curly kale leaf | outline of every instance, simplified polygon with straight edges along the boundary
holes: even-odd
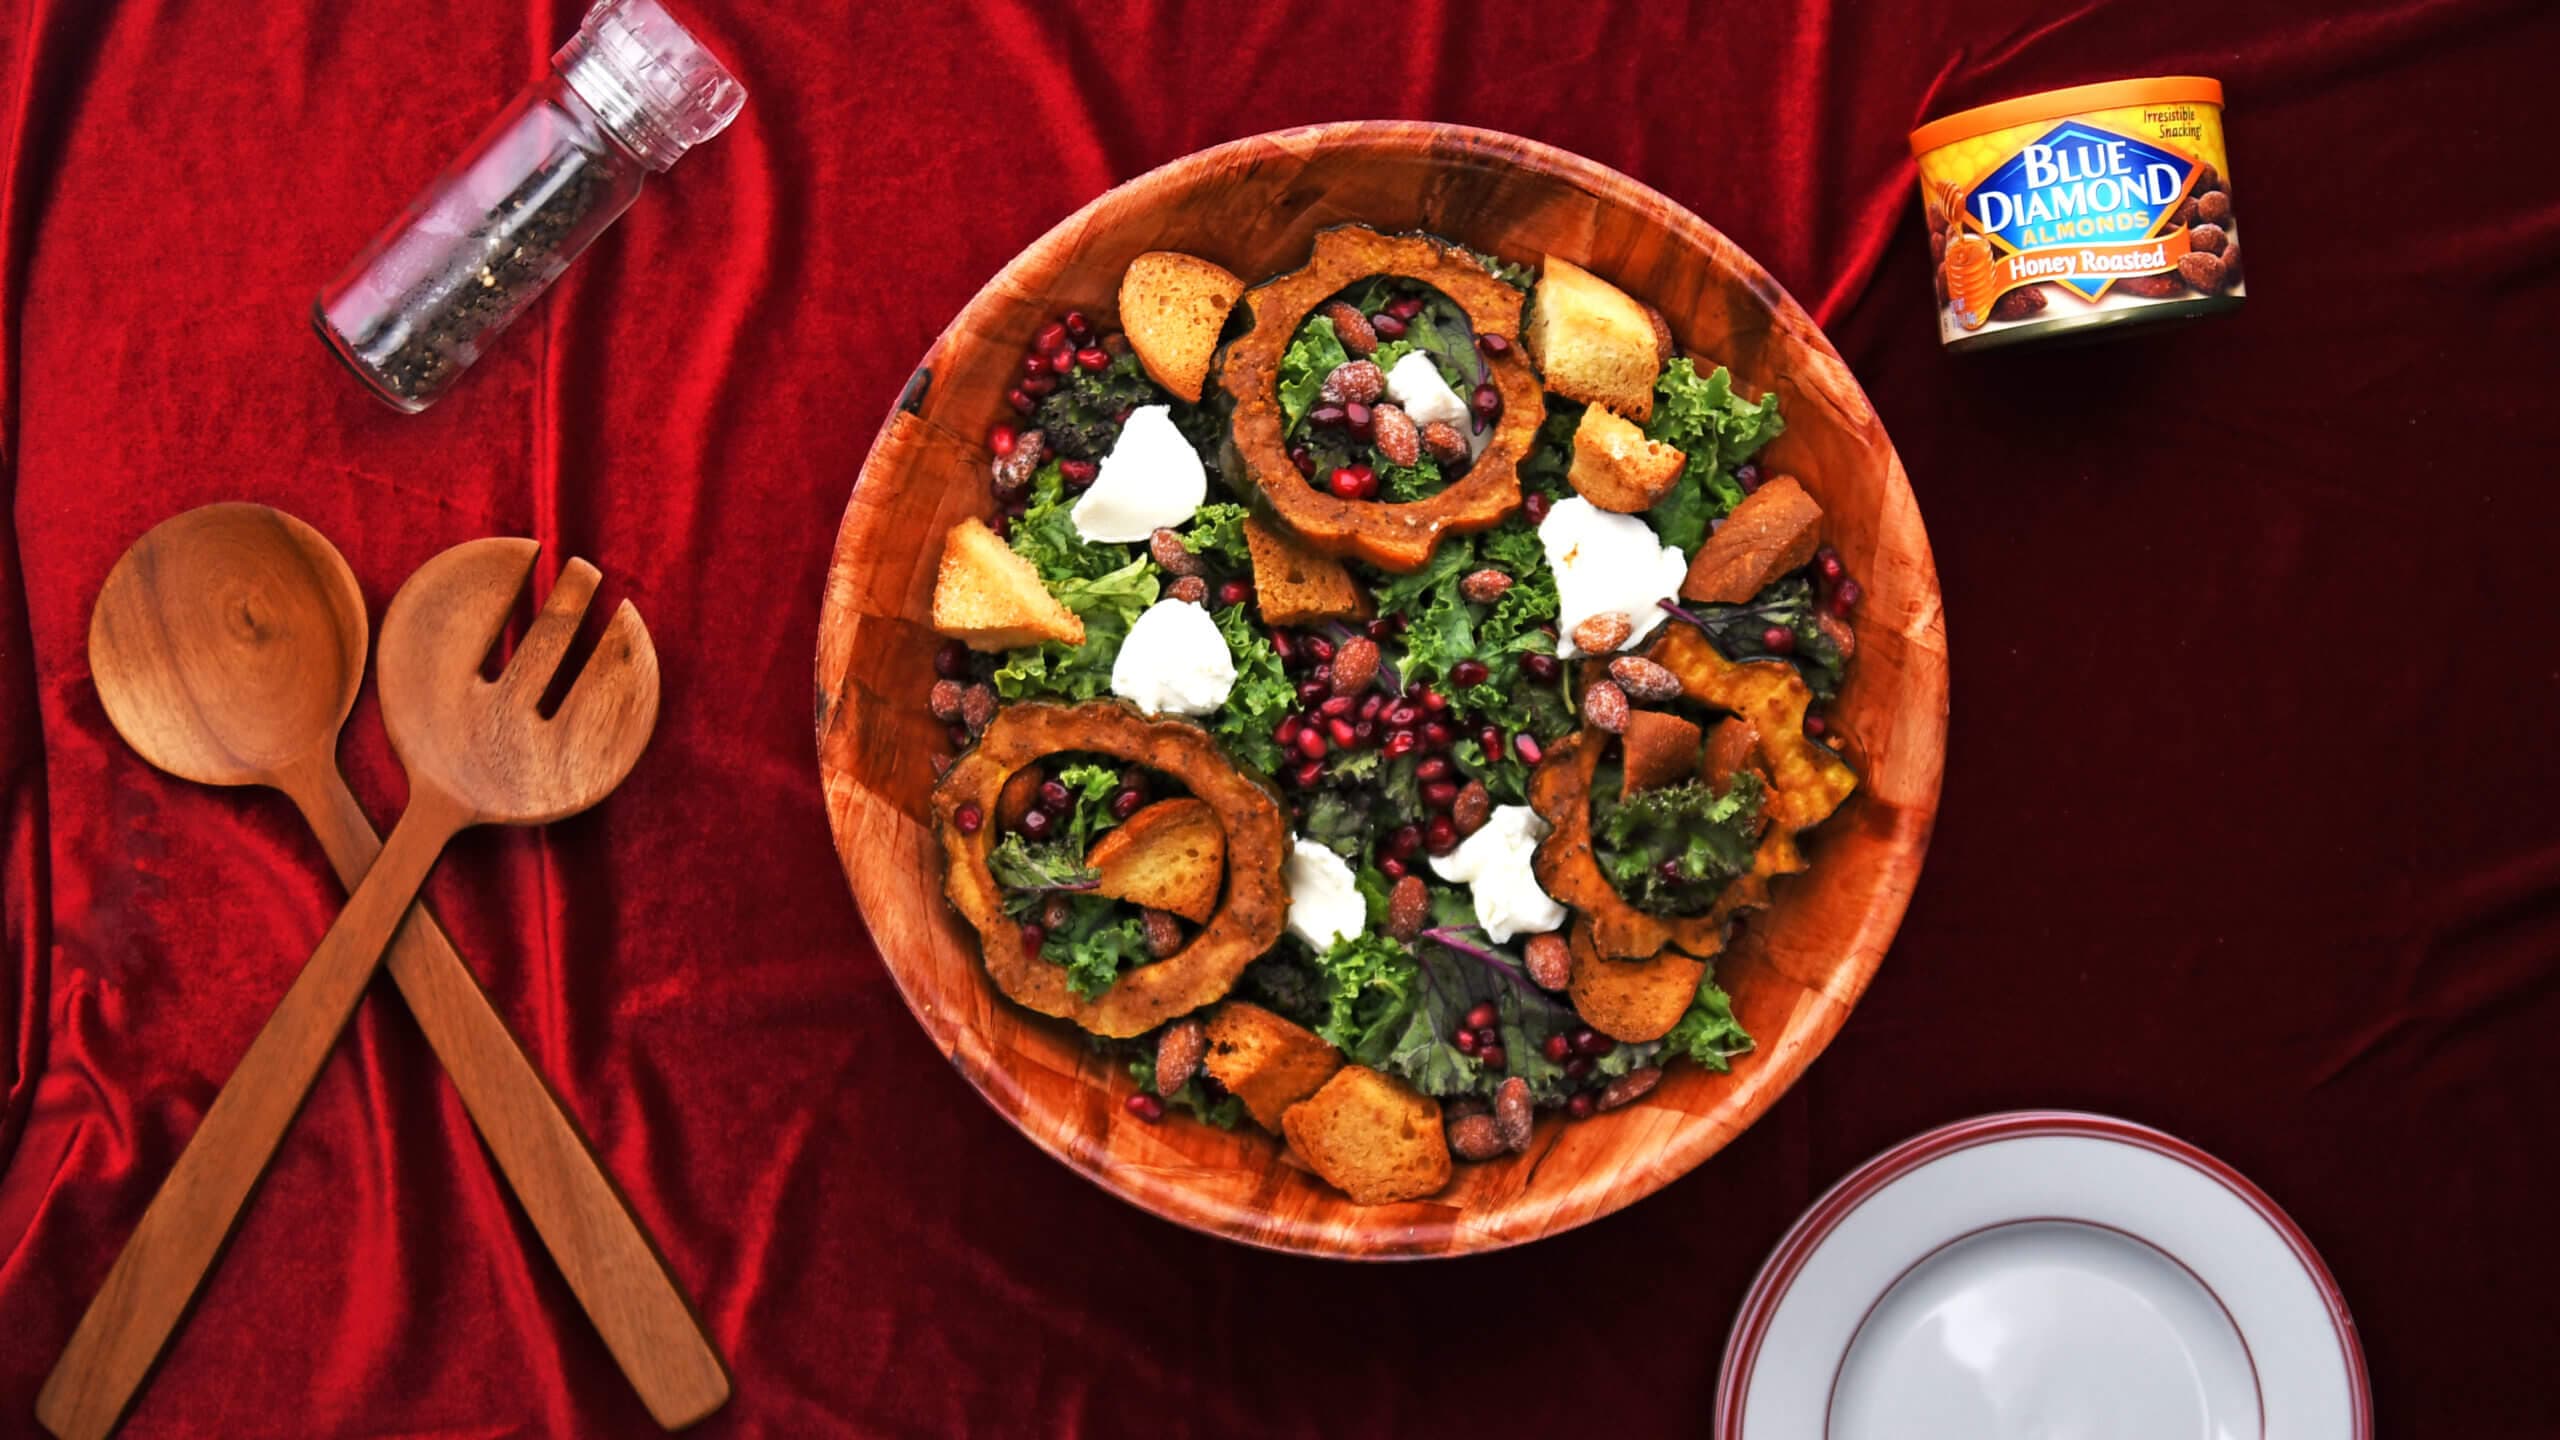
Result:
[[[1058,764],[1051,776],[1069,790],[1071,807],[1061,839],[1083,854],[1100,834],[1118,824],[1110,805],[1119,788],[1122,774],[1115,767],[1088,759]]]
[[[1405,946],[1380,934],[1366,933],[1340,939],[1313,960],[1321,1011],[1315,1029],[1320,1036],[1360,1063],[1377,1066],[1400,1036],[1419,993],[1419,970]]]
[[[1133,907],[1092,895],[1068,895],[1068,924],[1051,931],[1042,943],[1042,959],[1066,968],[1069,989],[1088,1000],[1110,989],[1124,970],[1152,962],[1142,919]]]
[[[1517,519],[1482,535],[1447,538],[1421,570],[1383,580],[1375,594],[1381,614],[1402,616],[1406,623],[1397,672],[1408,685],[1418,680],[1442,688],[1462,708],[1511,732],[1526,731],[1546,741],[1569,731],[1572,720],[1559,692],[1528,680],[1521,664],[1524,655],[1554,653],[1554,637],[1542,629],[1560,613],[1555,582],[1534,529]],[[1490,606],[1469,602],[1457,584],[1469,572],[1490,565],[1510,573],[1514,583]],[[1458,662],[1473,659],[1487,666],[1486,678],[1474,686],[1458,687],[1452,678]]]
[[[1230,758],[1269,774],[1277,769],[1281,758],[1273,733],[1295,699],[1295,690],[1266,634],[1252,622],[1245,605],[1229,605],[1218,611],[1215,618],[1235,664],[1236,679],[1226,702],[1210,718],[1210,728]]]
[[[1250,568],[1250,551],[1243,532],[1243,523],[1250,513],[1247,507],[1240,504],[1213,502],[1201,506],[1178,534],[1184,548],[1192,554],[1206,557],[1214,564],[1227,569],[1246,570]]]
[[[1729,994],[1715,984],[1712,966],[1702,979],[1694,1002],[1660,1044],[1666,1056],[1683,1055],[1715,1073],[1729,1072],[1731,1059],[1755,1048],[1755,1042],[1736,1017]]]
[[[1307,410],[1315,404],[1327,376],[1350,358],[1330,319],[1318,314],[1303,324],[1282,356],[1277,387],[1283,414],[1283,434],[1294,433]]]
[[[1735,776],[1725,796],[1716,797],[1700,779],[1644,790],[1621,799],[1619,775],[1612,766],[1603,768],[1592,786],[1592,831],[1595,857],[1617,891],[1635,907],[1655,914],[1690,915],[1707,911],[1731,880],[1751,868],[1763,793],[1757,776],[1747,771]]]
[[[1686,458],[1680,480],[1645,516],[1664,542],[1693,554],[1708,534],[1711,522],[1729,513],[1745,494],[1733,472],[1785,428],[1774,392],[1752,403],[1734,392],[1729,371],[1721,366],[1702,379],[1690,360],[1681,357],[1667,366],[1657,381],[1655,408],[1645,427],[1648,437],[1681,450]]]
[[[1066,840],[1033,843],[1016,831],[1005,836],[988,856],[989,871],[1005,891],[1004,910],[1018,917],[1041,908],[1050,895],[1092,890],[1099,880],[1098,872],[1083,866],[1084,845]]]
[[[1567,479],[1571,464],[1574,438],[1586,407],[1549,395],[1547,413],[1534,438],[1529,452],[1516,468],[1525,493],[1543,494],[1553,501],[1574,494]]]
[[[1107,368],[1095,372],[1074,365],[1061,377],[1057,388],[1038,402],[1032,418],[1055,450],[1068,458],[1099,461],[1114,447],[1127,412],[1144,405],[1169,403],[1170,397],[1148,378],[1135,352],[1117,356]]]
[[[1000,696],[1008,700],[1050,697],[1077,700],[1094,698],[1108,691],[1113,661],[1132,624],[1158,597],[1159,581],[1150,561],[1142,555],[1096,578],[1065,578],[1049,582],[1050,591],[1085,622],[1085,641],[1072,646],[1053,641],[1009,651],[991,678]]]

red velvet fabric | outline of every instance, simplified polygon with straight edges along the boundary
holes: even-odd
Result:
[[[735,1366],[736,1398],[699,1433],[1696,1433],[1736,1301],[1789,1219],[1857,1161],[1910,1132],[1992,1107],[2087,1106],[2173,1129],[2231,1161],[2277,1196],[2325,1253],[2361,1322],[2384,1434],[2504,1437],[2560,1431],[2546,1350],[2560,1269],[2539,1169],[2560,1126],[2547,1049],[2560,1020],[2560,780],[2543,717],[2560,677],[2547,578],[2559,496],[2560,179],[2547,129],[2560,11],[2528,1],[2229,7],[1979,0],[1943,7],[1280,7],[696,0],[685,9],[753,91],[736,129],[684,162],[431,414],[396,416],[340,373],[305,324],[313,293],[501,105],[575,22],[573,2],[155,4],[25,0],[0,32],[0,409],[9,501],[0,552],[0,1435],[30,1429],[33,1393],[138,1213],[341,898],[284,801],[184,784],[146,768],[108,729],[83,659],[88,607],[115,556],[157,519],[217,498],[273,502],[332,535],[378,608],[417,563],[465,537],[519,532],[599,562],[648,614],[666,669],[663,723],[634,779],[597,813],[545,830],[468,836],[428,887],[459,948],[598,1143]],[[1197,147],[1264,128],[1368,113],[1446,118],[1534,135],[1638,175],[1727,230],[1820,315],[1894,432],[1930,523],[1945,590],[1957,700],[1941,830],[1900,942],[1832,1050],[1758,1126],[1700,1172],[1618,1217],[1517,1254],[1425,1268],[1352,1268],[1245,1252],[1140,1215],[1046,1160],[983,1107],[918,1034],[865,938],[829,845],[812,761],[810,683],[819,583],[854,468],[928,339],[1006,257],[1104,186]],[[558,1281],[386,982],[366,1001],[126,1434],[633,1435],[649,1423]],[[2224,79],[2252,297],[2239,314],[2112,347],[1947,360],[1937,350],[1905,131],[1934,113],[2059,84],[2162,72]],[[404,788],[367,701],[344,745],[358,792],[387,826]]]

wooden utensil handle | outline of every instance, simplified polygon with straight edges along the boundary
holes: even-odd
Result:
[[[124,1247],[38,1395],[37,1418],[63,1440],[103,1440],[121,1417],[213,1263],[373,973],[395,928],[462,818],[421,792],[372,867],[218,1094]]]
[[[729,1376],[680,1289],[571,1116],[522,1050],[423,902],[411,907],[385,958],[389,971],[561,1273],[654,1418],[668,1430],[694,1423],[726,1402]],[[381,844],[360,806],[333,767],[303,808],[343,882],[354,889],[374,863]]]

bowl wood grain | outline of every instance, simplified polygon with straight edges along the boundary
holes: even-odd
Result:
[[[1834,1036],[1879,965],[1917,879],[1937,806],[1948,712],[1948,676],[1937,580],[1926,535],[1902,466],[1865,396],[1821,331],[1764,270],[1707,223],[1622,174],[1535,142],[1487,131],[1410,122],[1360,122],[1269,133],[1199,152],[1115,188],[1054,227],[992,279],[937,338],[869,453],[844,516],[825,589],[816,676],[816,730],[827,810],[846,876],[886,963],[922,1026],[975,1088],[1039,1146],[1130,1202],[1199,1230],[1274,1249],[1362,1260],[1442,1256],[1512,1246],[1581,1224],[1651,1194],[1714,1154],[1775,1101]],[[1148,1126],[1121,1110],[1132,1082],[1070,1027],[1011,1007],[988,984],[973,934],[946,904],[926,800],[944,735],[923,704],[938,641],[926,621],[942,532],[960,517],[991,514],[983,441],[1032,334],[1063,308],[1109,315],[1124,265],[1146,249],[1177,249],[1211,258],[1251,282],[1302,263],[1317,229],[1346,221],[1434,232],[1526,262],[1555,251],[1663,309],[1682,348],[1730,366],[1745,390],[1779,392],[1788,425],[1763,464],[1799,475],[1827,510],[1826,535],[1865,587],[1847,688],[1832,711],[1864,779],[1858,796],[1813,838],[1814,870],[1789,881],[1718,966],[1759,1048],[1723,1077],[1681,1065],[1643,1104],[1577,1124],[1544,1121],[1527,1156],[1459,1170],[1445,1193],[1426,1201],[1367,1209],[1347,1202],[1250,1126],[1232,1135],[1180,1119]]]

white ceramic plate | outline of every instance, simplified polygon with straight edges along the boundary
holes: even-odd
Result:
[[[2328,1272],[2296,1225],[2256,1187],[2221,1162],[2176,1138],[2120,1119],[2066,1112],[2014,1112],[1971,1119],[1916,1137],[1866,1163],[1820,1200],[1779,1244],[1747,1297],[1727,1345],[1715,1420],[1718,1440],[2370,1440],[2372,1425],[2366,1373],[2352,1320]]]

